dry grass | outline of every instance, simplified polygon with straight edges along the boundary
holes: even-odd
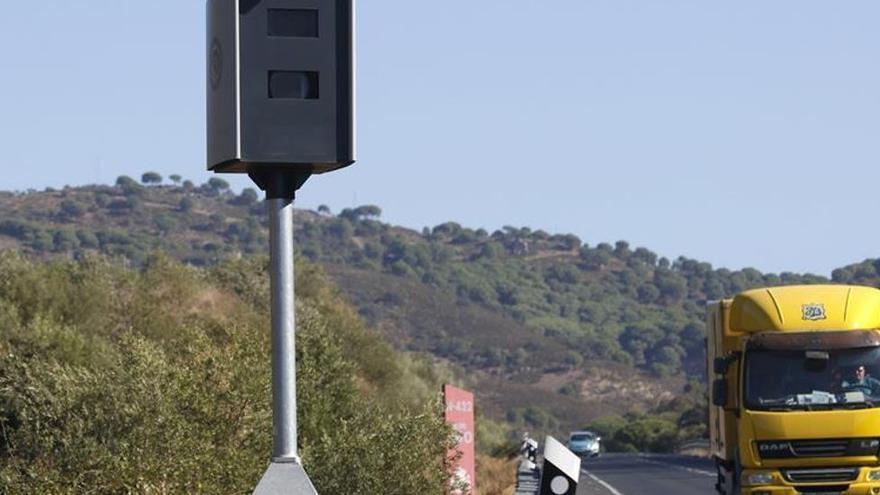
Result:
[[[512,495],[515,489],[517,460],[513,459],[494,458],[486,455],[478,455],[476,460],[477,480],[477,495]]]
[[[633,410],[647,410],[675,397],[677,392],[684,386],[683,378],[678,376],[664,379],[655,377],[643,372],[636,371],[617,363],[608,363],[601,367],[592,367],[585,373],[585,377],[580,383],[580,396],[591,404],[599,404],[603,403],[612,404],[622,411]]]

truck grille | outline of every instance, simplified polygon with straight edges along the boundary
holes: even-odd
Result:
[[[799,493],[809,494],[812,493],[826,495],[835,494],[839,493],[841,495],[849,489],[849,485],[826,485],[822,486],[794,486],[795,490]]]
[[[863,438],[859,439],[834,439],[800,440],[758,441],[757,445],[759,454],[762,459],[774,459],[826,457],[863,456],[877,456],[880,445],[880,439],[874,438]]]
[[[858,478],[859,472],[859,468],[826,468],[822,469],[794,469],[782,470],[783,475],[787,481],[797,483],[832,482],[849,482],[854,481]]]
[[[801,440],[791,442],[791,448],[795,457],[829,457],[842,456],[846,455],[849,448],[849,440]]]

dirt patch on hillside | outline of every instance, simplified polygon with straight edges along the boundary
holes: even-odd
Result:
[[[20,243],[15,239],[4,235],[0,235],[0,250],[12,249],[16,249],[20,247]]]
[[[583,379],[583,371],[569,371],[564,373],[550,373],[542,375],[538,381],[533,385],[537,388],[548,391],[556,391],[566,384]]]
[[[525,256],[524,259],[528,261],[561,258],[578,258],[578,254],[575,250],[570,251],[548,250],[541,250],[536,253],[531,255]]]
[[[585,372],[584,376],[579,382],[579,396],[591,403],[604,404],[611,404],[624,410],[647,410],[675,397],[683,385],[683,381],[679,378],[658,379],[638,372],[634,372],[631,368],[604,366],[600,368],[593,368]]]
[[[630,410],[645,411],[673,398],[681,391],[685,381],[678,377],[660,378],[615,363],[605,363],[583,370],[574,370],[561,373],[546,373],[528,387],[547,393],[558,393],[564,386],[572,384],[578,392],[572,397],[599,409],[625,412]]]

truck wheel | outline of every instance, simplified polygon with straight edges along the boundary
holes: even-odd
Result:
[[[726,490],[727,482],[729,478],[729,470],[726,469],[723,461],[722,461],[716,457],[715,459],[716,475],[716,481],[715,488],[716,492],[720,495],[728,495],[729,492]]]
[[[739,452],[737,449],[735,460],[733,478],[733,484],[734,488],[733,495],[740,495],[741,493],[742,468],[742,464],[740,458]]]
[[[716,469],[716,474],[717,478],[715,488],[720,495],[741,495],[740,481],[742,469],[737,455],[737,460],[733,463],[723,461],[717,458],[715,459]]]

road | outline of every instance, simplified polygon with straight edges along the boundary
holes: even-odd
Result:
[[[582,460],[577,495],[714,495],[715,474],[713,464],[708,460],[674,456],[648,456],[613,454],[606,454],[599,458]]]

